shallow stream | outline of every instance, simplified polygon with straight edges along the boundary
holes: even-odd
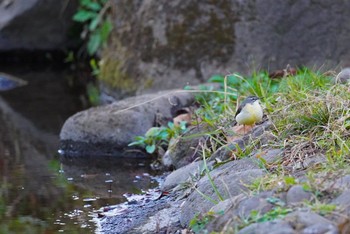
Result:
[[[27,81],[27,85],[10,90],[0,92],[0,228],[0,233],[55,233],[59,232],[72,233],[95,233],[96,229],[95,217],[97,217],[96,210],[109,205],[115,205],[126,200],[123,194],[137,193],[156,186],[157,182],[153,176],[147,160],[128,160],[120,158],[92,158],[82,156],[78,158],[64,158],[63,164],[57,152],[59,131],[66,118],[86,107],[82,90],[71,85],[75,78],[76,73],[61,67],[42,66],[35,69],[17,65],[12,67],[0,67],[0,72],[5,72]]]

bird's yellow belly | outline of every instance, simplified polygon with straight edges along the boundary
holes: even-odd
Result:
[[[254,106],[250,104],[246,104],[248,105],[236,116],[236,120],[238,124],[249,125],[253,125],[253,124],[262,120],[262,114],[263,116],[262,110],[260,106]]]

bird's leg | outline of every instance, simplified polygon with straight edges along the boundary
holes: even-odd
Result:
[[[243,134],[245,135],[246,134],[245,131],[245,124],[243,124]]]

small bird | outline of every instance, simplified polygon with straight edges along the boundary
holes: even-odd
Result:
[[[245,132],[245,125],[253,125],[257,122],[261,121],[263,116],[263,109],[261,105],[260,106],[260,101],[258,97],[254,96],[248,96],[240,105],[237,111],[236,110],[235,118],[238,124],[242,124],[244,128],[244,134]]]

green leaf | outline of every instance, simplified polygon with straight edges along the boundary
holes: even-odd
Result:
[[[113,25],[111,21],[109,20],[105,20],[101,26],[100,31],[102,42],[105,43],[109,37],[110,34],[113,29]]]
[[[175,128],[174,127],[174,123],[172,122],[168,122],[168,127],[171,129]]]
[[[158,127],[153,127],[149,129],[145,134],[146,139],[148,137],[149,137],[158,135],[160,131],[160,128]]]
[[[184,131],[187,129],[187,122],[185,121],[181,121],[180,124],[180,128],[183,132]]]
[[[73,16],[73,20],[79,22],[81,22],[82,23],[94,18],[97,17],[97,13],[89,11],[81,10],[80,10]]]
[[[145,137],[141,136],[136,136],[135,139],[137,141],[144,141],[145,139]]]
[[[286,184],[287,185],[292,185],[296,184],[296,181],[294,177],[286,176],[285,178],[284,176],[284,180]]]
[[[85,7],[93,11],[96,11],[97,12],[101,10],[102,6],[102,5],[97,2],[86,1],[88,2],[85,4],[84,5]]]
[[[153,145],[147,145],[146,148],[147,153],[151,154],[155,152],[156,147],[153,143]]]
[[[96,87],[97,86],[91,83],[90,82],[87,86],[87,92],[89,100],[89,101],[93,106],[97,106],[100,102],[100,96],[99,89]]]
[[[224,77],[220,75],[216,75],[212,76],[211,78],[209,78],[208,82],[219,83],[223,83],[224,81]]]
[[[167,141],[169,136],[168,132],[166,130],[164,131],[160,131],[158,135],[158,137],[162,140],[166,140]]]
[[[96,30],[97,27],[100,22],[100,17],[98,17],[94,18],[90,23],[89,26],[89,30],[92,31]]]
[[[89,55],[92,55],[96,53],[99,48],[101,44],[101,37],[99,33],[93,33],[92,35],[91,33],[87,46],[87,48]]]

